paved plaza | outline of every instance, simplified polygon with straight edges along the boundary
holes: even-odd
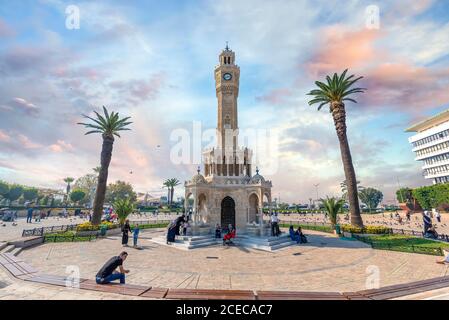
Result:
[[[128,248],[129,256],[125,264],[131,271],[127,278],[127,283],[173,288],[228,289],[315,291],[355,291],[365,289],[368,276],[375,270],[379,271],[380,286],[385,286],[447,275],[448,267],[434,263],[438,257],[425,255],[375,250],[358,241],[342,240],[331,235],[318,232],[306,231],[311,243],[286,248],[273,253],[245,248],[216,246],[185,251],[168,246],[152,243],[151,238],[160,235],[164,230],[144,230],[140,244],[143,250]],[[21,252],[20,257],[44,274],[66,275],[66,266],[78,266],[80,271],[80,277],[93,279],[97,271],[107,259],[123,250],[118,237],[109,238],[87,243],[49,243]],[[47,294],[57,296],[70,289],[54,289],[44,286],[30,292],[23,289],[22,285],[14,283],[8,286],[8,280],[0,280],[6,283],[0,291],[0,297],[8,298],[13,294],[26,294],[36,298],[43,298]],[[88,292],[86,298],[94,297],[103,298],[103,294]],[[77,289],[69,294],[78,295]]]

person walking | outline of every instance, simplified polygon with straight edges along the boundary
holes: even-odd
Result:
[[[136,248],[137,246],[138,237],[140,232],[140,229],[138,224],[136,223],[133,229],[133,247]]]
[[[29,209],[28,207],[27,214],[27,221],[25,222],[29,223],[32,223],[33,213],[33,209],[31,206]]]

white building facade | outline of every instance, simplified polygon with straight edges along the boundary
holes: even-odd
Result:
[[[422,161],[423,176],[427,179],[431,179],[434,184],[449,182],[449,109],[439,114],[414,125],[407,129],[406,132],[415,132],[417,133],[408,139],[413,148],[412,151],[415,152],[415,161]]]

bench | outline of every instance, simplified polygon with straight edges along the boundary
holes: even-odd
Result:
[[[360,291],[356,292],[370,299],[374,300],[378,300],[391,299],[423,292],[442,288],[449,287],[449,277],[440,277],[408,283],[389,286],[377,289],[372,289]]]
[[[299,292],[293,291],[257,291],[257,299],[260,300],[348,300],[348,298],[341,294],[337,292],[303,292],[297,291]]]
[[[111,283],[107,284],[98,284],[93,280],[86,280],[80,283],[80,289],[86,290],[99,291],[103,292],[135,296],[139,296],[152,288],[148,286],[143,286],[128,284]]]
[[[170,299],[193,300],[255,300],[255,296],[253,291],[249,290],[235,290],[197,289],[169,289],[165,297],[165,298]]]
[[[58,286],[71,287],[71,286],[67,284],[71,284],[73,279],[65,277],[65,276],[52,275],[42,274],[38,274],[24,280],[27,281]],[[79,283],[81,283],[87,279],[79,279]]]
[[[9,253],[4,253],[0,255],[0,264],[9,272],[16,278],[24,279],[29,277],[38,271],[20,259]]]
[[[156,299],[160,299],[165,298],[168,291],[168,289],[166,288],[151,287],[151,288],[140,295],[140,297],[151,298]]]

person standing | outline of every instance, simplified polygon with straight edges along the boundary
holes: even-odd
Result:
[[[435,214],[434,215],[438,222],[441,223],[441,216],[438,210],[437,209],[433,209],[435,210]]]
[[[136,247],[137,247],[137,243],[140,230],[139,227],[140,226],[136,223],[133,229],[133,246]]]
[[[277,215],[273,212],[271,216],[271,230],[272,236],[276,236],[276,238],[279,234],[278,233],[278,220],[279,222]]]
[[[31,207],[29,207],[27,211],[27,221],[25,222],[29,223],[32,223],[33,213],[33,208]]]
[[[432,221],[429,215],[427,210],[426,210],[422,213],[423,217],[424,229],[424,233],[426,233],[428,229],[432,226]]]
[[[115,256],[108,260],[102,268],[98,272],[96,275],[96,284],[107,284],[111,282],[119,279],[121,284],[125,284],[125,275],[130,271],[123,268],[123,263],[126,259],[128,255],[128,252],[122,251],[119,256]],[[120,270],[120,272],[116,272],[117,266]]]
[[[122,228],[122,245],[124,246],[128,246],[128,241],[129,237],[128,233],[132,231],[129,224],[129,220],[127,219],[125,222],[125,223]]]

